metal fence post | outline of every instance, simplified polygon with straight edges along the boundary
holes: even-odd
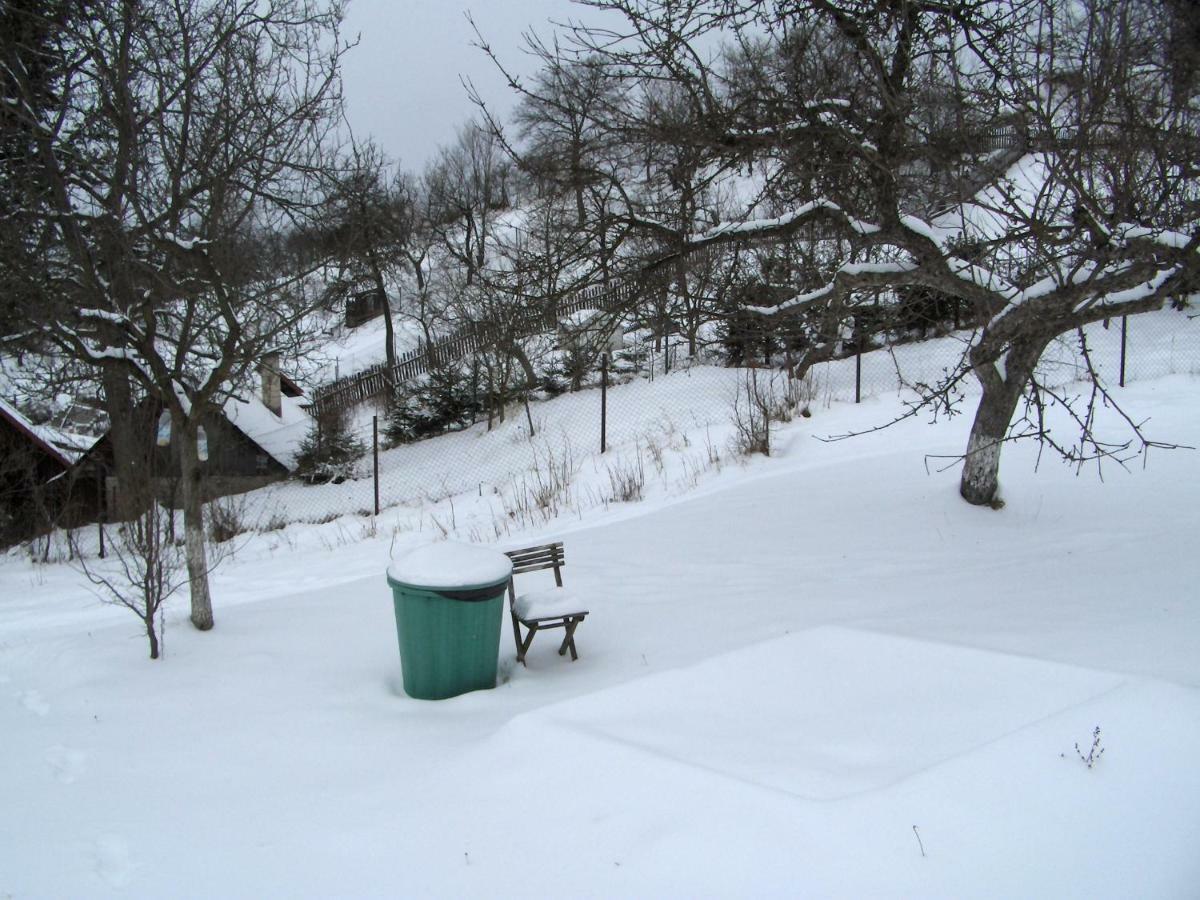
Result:
[[[1121,332],[1120,355],[1119,386],[1124,387],[1126,379],[1126,361],[1127,339],[1127,316],[1122,316]]]
[[[601,356],[601,404],[600,451],[603,455],[606,451],[607,406],[608,368],[608,354],[604,352]]]
[[[97,481],[98,517],[97,521],[98,529],[99,558],[104,559],[106,555],[105,540],[104,523],[106,516],[105,489],[105,476],[102,471],[98,470]]]
[[[373,471],[374,493],[374,512],[377,516],[380,511],[379,461],[378,420],[378,416],[374,414],[372,418],[373,440]]]
[[[858,323],[856,319],[855,326],[856,358],[855,373],[855,404],[861,403],[862,358],[862,334],[857,327]]]

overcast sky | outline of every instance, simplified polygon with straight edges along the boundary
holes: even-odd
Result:
[[[459,76],[470,77],[490,104],[507,114],[514,100],[489,59],[470,43],[475,38],[463,12],[469,8],[484,36],[509,67],[526,74],[535,68],[531,58],[521,52],[521,34],[532,26],[542,35],[550,35],[548,20],[578,19],[583,10],[566,0],[351,0],[345,24],[347,36],[361,35],[361,42],[344,60],[344,82],[348,117],[358,139],[373,134],[382,149],[408,169],[420,170],[439,145],[451,142],[457,127],[474,113]]]

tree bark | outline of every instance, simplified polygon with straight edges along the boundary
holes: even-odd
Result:
[[[374,252],[369,252],[368,256],[372,279],[383,305],[382,308],[385,327],[385,354],[388,381],[392,379],[397,360],[395,350],[395,333],[393,315],[386,289],[382,268]]]
[[[146,628],[149,643],[151,660],[157,660],[160,656],[160,650],[158,637],[155,626],[155,620],[157,612],[145,616],[143,620]]]
[[[102,372],[106,412],[109,418],[114,470],[118,488],[109,511],[112,521],[127,521],[137,516],[144,510],[150,492],[150,475],[145,450],[139,438],[137,417],[134,411],[130,381],[125,370],[115,365],[105,365]]]
[[[197,422],[190,418],[182,421],[176,419],[176,428],[179,435],[180,483],[184,517],[185,553],[191,601],[191,621],[196,628],[202,631],[210,630],[214,624],[208,577],[208,569],[203,524],[203,501],[200,462],[197,450]]]
[[[1030,339],[1012,342],[1006,354],[988,359],[973,359],[973,370],[983,389],[969,437],[960,484],[960,495],[971,505],[991,505],[997,501],[999,463],[1002,444],[1006,437],[1014,413],[1041,355],[1052,336],[1039,336]]]

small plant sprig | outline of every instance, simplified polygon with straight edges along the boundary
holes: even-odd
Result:
[[[1092,769],[1098,762],[1105,750],[1101,743],[1101,729],[1097,725],[1092,733],[1092,743],[1086,755],[1079,745],[1077,741],[1074,746],[1078,756],[1088,769]]]

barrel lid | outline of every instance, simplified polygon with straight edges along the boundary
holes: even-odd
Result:
[[[416,588],[443,589],[466,589],[496,585],[508,580],[512,572],[512,562],[503,552],[477,545],[446,541],[422,546],[392,562],[387,569],[388,581]]]

